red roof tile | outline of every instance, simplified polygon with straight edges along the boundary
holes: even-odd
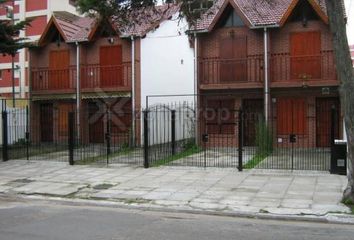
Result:
[[[170,4],[166,4],[164,5],[158,6],[153,9],[146,9],[132,13],[132,20],[130,24],[120,22],[119,19],[112,19],[118,32],[120,32],[123,37],[132,36],[143,37],[150,31],[158,27],[165,20],[169,19],[179,11],[179,6]]]
[[[54,19],[61,29],[62,33],[65,35],[64,37],[67,42],[86,41],[88,41],[88,37],[93,28],[93,27],[96,23],[95,19],[86,17],[80,17],[70,13],[66,12],[54,12],[53,15]]]
[[[215,4],[196,22],[195,26],[191,27],[192,31],[199,31],[208,30],[210,26],[214,19],[218,17],[218,12],[224,4],[230,3],[237,7],[243,14],[245,18],[249,21],[252,27],[272,25],[280,25],[281,21],[291,6],[294,2],[294,0],[274,0],[270,1],[250,0],[216,0]],[[312,0],[319,6],[325,16],[327,12],[324,0]]]

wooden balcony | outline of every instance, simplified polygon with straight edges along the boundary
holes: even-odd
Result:
[[[94,92],[99,89],[102,91],[131,91],[131,62],[120,65],[112,66],[88,65],[84,65],[80,67],[80,72],[81,92]],[[32,83],[31,85],[32,93],[37,94],[62,93],[74,93],[76,90],[76,85],[77,71],[76,66],[71,66],[67,69],[60,69],[52,70],[48,68],[33,68],[31,72],[32,76]]]
[[[200,85],[201,89],[218,89],[241,88],[258,88],[263,86],[262,82],[264,81],[264,60],[263,56],[259,55],[253,55],[255,56],[250,56],[244,59],[227,59],[213,58],[203,59],[199,61],[199,77]]]
[[[272,54],[270,58],[270,78],[272,87],[286,87],[315,86],[338,85],[334,56],[333,51],[322,51],[319,55],[303,56],[294,57],[287,53],[276,54]]]
[[[339,84],[337,80],[333,51],[322,51],[320,55],[312,56],[306,56],[292,57],[289,53],[271,54],[269,66],[269,75],[271,83],[271,87],[293,87],[316,86],[335,86]],[[264,88],[264,58],[260,55],[249,56],[245,59],[223,59],[215,58],[203,59],[199,61],[199,80],[201,89],[233,89],[260,88]]]

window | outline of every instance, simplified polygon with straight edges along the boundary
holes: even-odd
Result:
[[[232,11],[227,18],[225,23],[224,23],[223,27],[240,27],[244,26],[244,24],[242,20],[233,9]]]
[[[235,130],[236,120],[235,118],[236,112],[234,108],[234,99],[225,99],[223,100],[208,100],[206,110],[204,115],[206,122],[207,132],[210,134],[235,134]]]
[[[2,80],[3,76],[3,70],[0,69],[0,80]]]
[[[286,135],[295,134],[302,135],[307,133],[307,108],[306,104],[305,99],[295,98],[278,98],[277,101],[277,131],[278,135]]]

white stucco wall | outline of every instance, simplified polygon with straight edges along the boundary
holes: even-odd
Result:
[[[154,31],[148,33],[146,37],[141,40],[141,84],[142,108],[146,108],[146,96],[151,95],[161,95],[194,94],[194,49],[190,47],[188,36],[184,33],[187,29],[187,24],[183,21],[178,21],[177,17],[174,17],[170,20],[165,21]],[[163,98],[149,98],[149,106],[158,103],[165,103],[189,101],[194,99],[191,97],[167,97]]]

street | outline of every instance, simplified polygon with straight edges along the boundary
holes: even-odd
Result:
[[[270,239],[274,240],[295,239],[351,239],[354,235],[354,226],[341,224],[342,225],[320,223],[280,221],[225,217],[172,213],[150,212],[146,211],[112,208],[62,205],[55,202],[34,201],[13,199],[0,199],[0,240],[18,240],[22,239],[33,240],[69,239],[74,240],[91,240],[109,239],[113,240],[128,239],[142,239],[146,240],[167,239],[175,240],[186,239],[209,239],[213,240],[232,239]]]

